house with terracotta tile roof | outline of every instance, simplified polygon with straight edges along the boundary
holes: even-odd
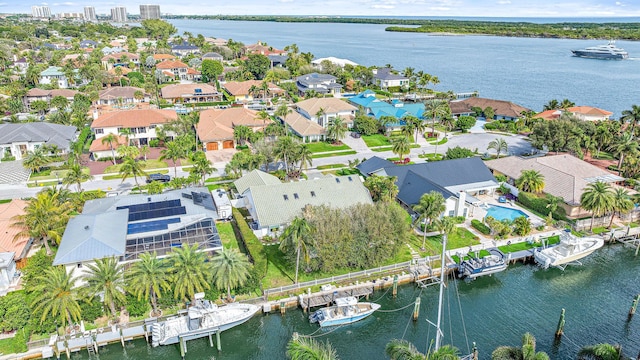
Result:
[[[122,106],[128,104],[135,104],[143,102],[149,103],[150,99],[150,94],[145,93],[144,89],[135,87],[127,86],[121,87],[117,86],[107,88],[99,92],[99,98],[98,103],[99,105]],[[136,99],[135,95],[138,91],[142,93],[142,99]]]
[[[148,145],[150,140],[157,138],[156,132],[156,128],[178,119],[177,113],[173,110],[151,109],[134,110],[125,110],[109,112],[103,114],[97,117],[91,124],[91,128],[97,140],[109,134],[120,134],[122,129],[129,129],[131,132],[129,139],[140,145]],[[167,132],[167,136],[173,136],[173,133]]]
[[[93,160],[97,160],[101,158],[112,158],[113,156],[111,151],[113,146],[113,151],[117,151],[119,147],[124,145],[128,145],[128,139],[124,136],[118,135],[115,142],[110,143],[106,142],[103,142],[104,137],[98,138],[93,140],[90,146],[90,150],[91,156]]]
[[[451,104],[455,104],[455,112],[452,106],[452,115],[465,115],[475,112],[471,109],[476,108],[485,109],[490,106],[494,111],[494,115],[493,120],[516,120],[520,118],[523,111],[527,112],[532,110],[508,101],[491,99],[476,97],[470,97],[463,100],[451,102]]]
[[[29,110],[31,104],[35,101],[44,101],[48,103],[55,97],[61,96],[67,99],[70,103],[73,102],[75,94],[79,91],[68,89],[58,89],[46,90],[37,88],[33,88],[28,91],[23,98],[23,103]]]
[[[240,125],[249,126],[254,132],[261,129],[265,126],[264,121],[258,118],[256,111],[250,110],[243,107],[235,107],[227,109],[208,109],[200,112],[200,119],[197,128],[197,133],[198,137],[203,144],[205,151],[215,151],[221,149],[232,149],[236,147],[234,136],[234,127]]]
[[[287,52],[262,43],[263,42],[259,41],[255,44],[247,45],[243,47],[243,52],[245,55],[254,54],[258,54],[267,56],[269,55],[273,55],[286,54]]]
[[[171,54],[153,54],[153,58],[156,62],[157,63],[166,60],[176,60],[176,56],[175,56]]]
[[[174,84],[166,86],[161,89],[161,96],[162,98],[175,104],[177,103],[188,104],[192,103],[215,102],[222,101],[222,94],[217,91],[216,87],[207,84],[199,83],[192,83],[190,84]]]
[[[189,68],[189,66],[181,61],[177,60],[164,60],[156,65],[156,68],[161,71],[167,75],[172,74],[174,79],[180,80],[184,80],[199,81],[201,76],[199,72],[194,69]]]
[[[135,66],[135,67],[139,66],[139,56],[136,54],[128,52],[118,52],[106,55],[101,58],[102,67],[106,70],[110,70],[115,67],[120,66],[129,67],[132,62]]]
[[[610,120],[610,118],[613,113],[609,111],[589,106],[576,106],[567,109],[566,111],[570,113],[579,119],[585,121],[603,121]]]
[[[284,90],[269,81],[268,86],[268,90],[266,95],[262,89],[263,81],[257,80],[249,80],[238,82],[234,81],[228,82],[222,85],[225,90],[231,95],[235,97],[236,102],[246,103],[253,102],[255,98],[264,99],[271,98],[275,95],[280,95],[284,94]]]
[[[546,110],[542,112],[535,115],[534,114],[534,118],[537,118],[545,120],[556,120],[560,118],[562,114],[562,110],[558,109],[549,109],[551,110]]]
[[[0,296],[5,295],[9,291],[16,290],[19,279],[19,272],[16,271],[26,265],[26,261],[29,250],[32,244],[32,240],[28,237],[20,234],[24,229],[18,226],[13,225],[17,222],[16,217],[25,214],[26,201],[19,199],[14,199],[11,201],[0,205]]]

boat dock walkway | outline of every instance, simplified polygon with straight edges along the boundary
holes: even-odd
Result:
[[[142,337],[147,338],[148,334],[144,325],[128,326],[121,326],[119,327],[114,325],[110,328],[103,328],[98,330],[86,331],[82,334],[62,337],[56,335],[52,336],[48,344],[42,348],[42,358],[49,358],[54,356],[59,360],[64,352],[69,360],[72,353],[78,352],[84,349],[91,355],[99,353],[99,348],[112,343],[120,342],[124,348],[125,342]]]

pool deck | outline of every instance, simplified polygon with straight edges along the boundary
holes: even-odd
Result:
[[[532,227],[545,224],[545,220],[525,209],[519,206],[513,201],[508,201],[504,203],[500,203],[498,199],[500,195],[495,194],[493,195],[486,195],[480,196],[477,198],[483,202],[481,206],[476,206],[473,210],[473,214],[472,218],[482,221],[486,217],[487,213],[486,209],[483,207],[488,205],[497,206],[513,210],[518,210],[522,212],[528,216],[531,221]]]

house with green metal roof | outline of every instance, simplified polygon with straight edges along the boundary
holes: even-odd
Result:
[[[81,80],[78,76],[78,70],[74,68],[74,79],[68,79],[61,67],[51,66],[40,73],[39,82],[40,85],[49,85],[56,86],[63,89],[86,84],[86,80]]]

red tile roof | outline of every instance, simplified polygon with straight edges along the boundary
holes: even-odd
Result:
[[[104,137],[100,137],[102,138],[94,139],[92,142],[90,148],[90,152],[107,151],[110,151],[111,149],[110,145],[107,142],[103,143],[102,141]],[[117,142],[113,144],[114,151],[119,147],[127,143],[127,138],[124,136],[117,135]]]
[[[26,201],[19,199],[15,199],[8,203],[0,204],[0,252],[15,252],[14,259],[19,259],[21,256],[28,242],[29,238],[28,236],[20,236],[16,237],[22,230],[22,228],[12,225],[17,221],[13,218],[16,216],[25,214],[24,208],[26,207],[27,203]]]
[[[233,128],[239,125],[243,125],[251,127],[260,127],[264,125],[263,121],[257,118],[257,112],[243,107],[226,109],[209,109],[200,112],[200,120],[197,127],[198,136],[202,142],[207,142],[233,139]]]
[[[93,121],[91,127],[92,129],[109,127],[121,127],[125,128],[140,127],[147,127],[153,124],[162,124],[170,122],[177,119],[178,116],[174,110],[145,109],[141,110],[129,110],[109,112],[102,115]]]
[[[592,116],[609,116],[613,114],[612,112],[597,108],[588,106],[577,106],[566,109],[570,112],[577,114],[582,114]]]
[[[157,64],[156,67],[158,69],[167,69],[184,68],[188,68],[188,65],[180,61],[176,60],[166,60]]]

